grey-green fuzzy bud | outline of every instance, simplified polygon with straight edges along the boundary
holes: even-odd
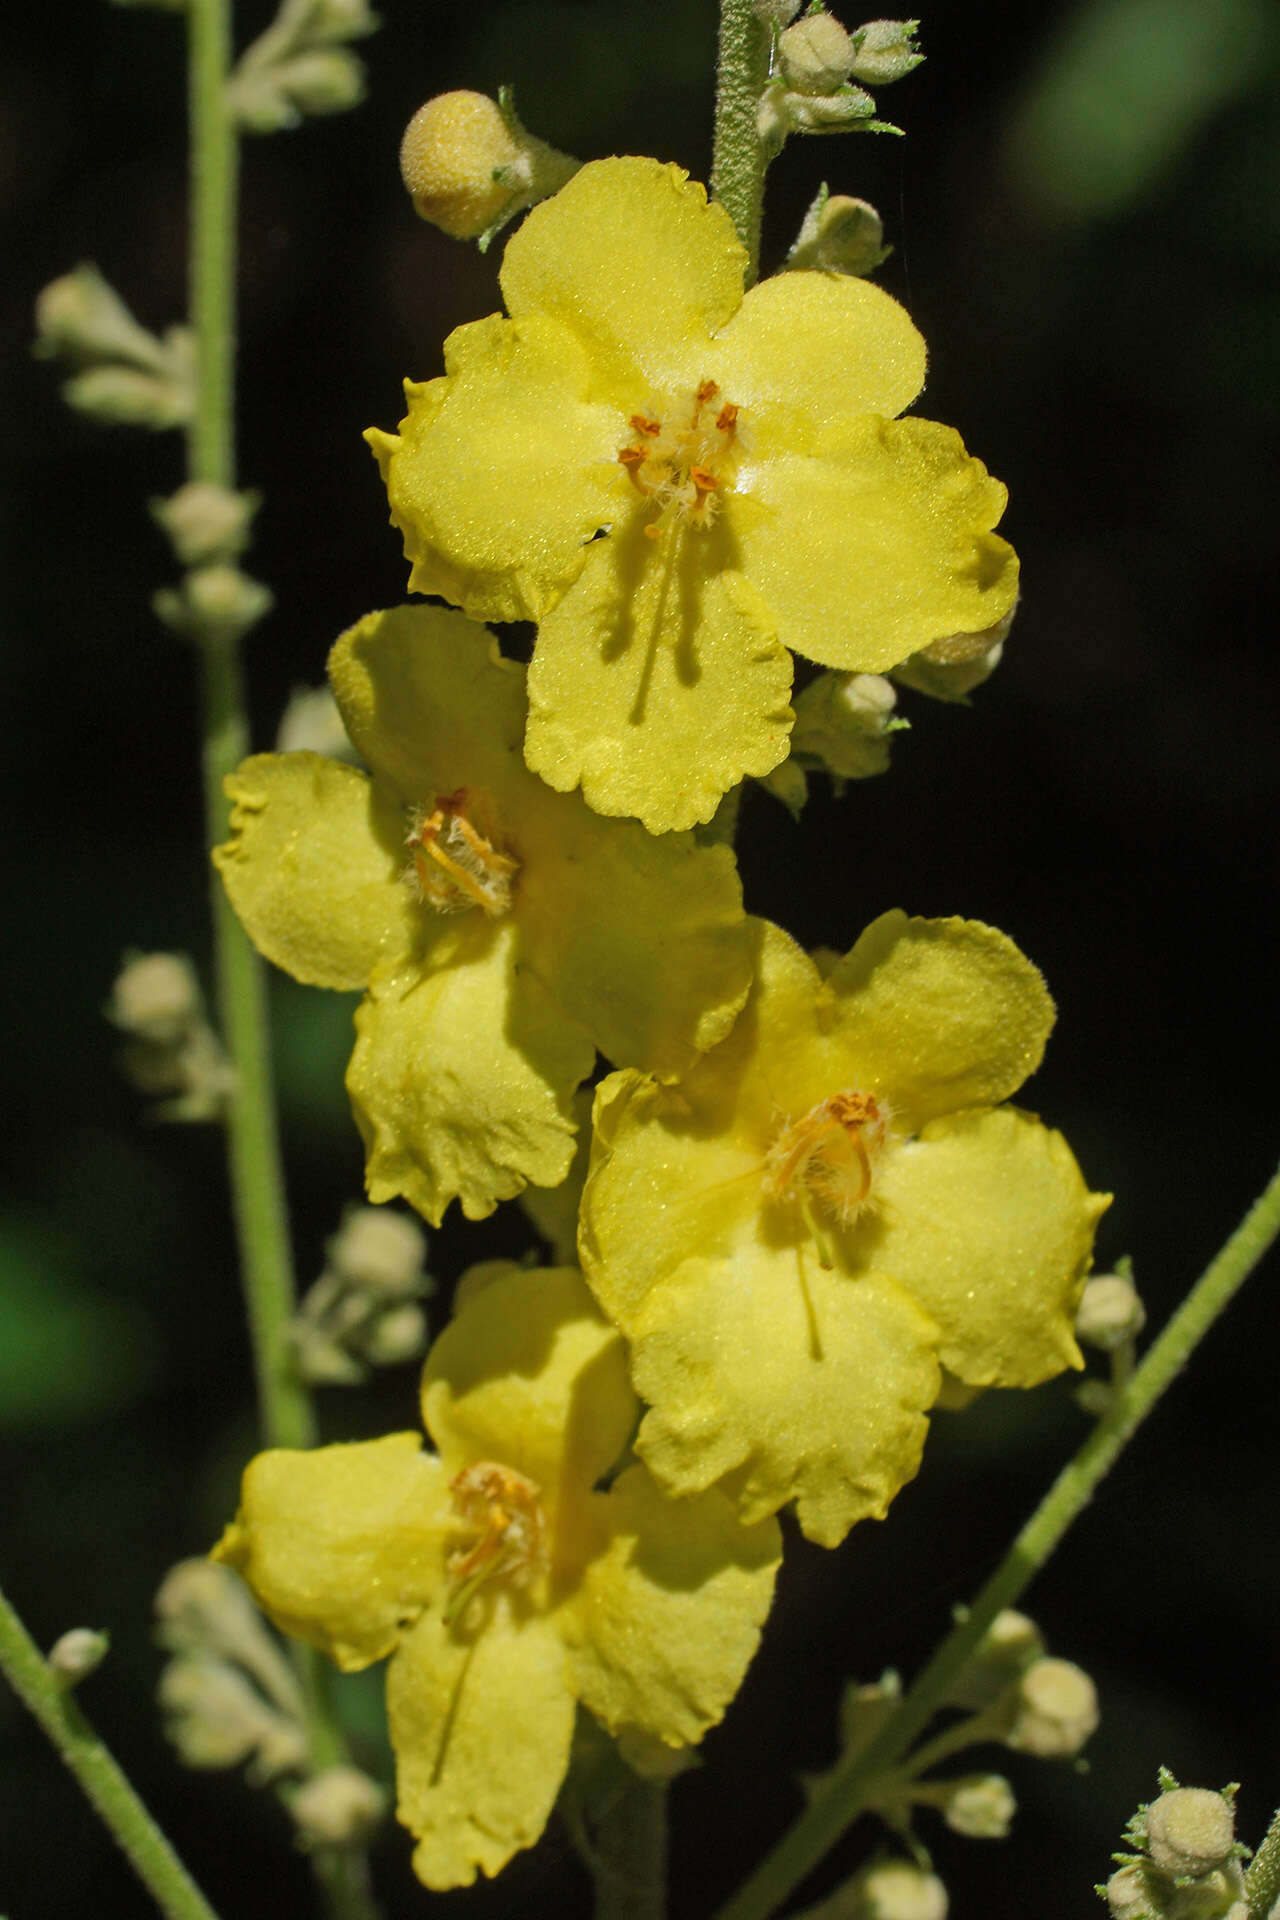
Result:
[[[385,1816],[388,1797],[376,1783],[360,1770],[346,1765],[334,1765],[313,1776],[300,1787],[290,1803],[290,1812],[297,1826],[300,1845],[308,1849],[323,1847],[349,1848],[363,1845]]]
[[[310,47],[278,62],[249,65],[242,62],[228,83],[228,98],[239,125],[248,132],[268,133],[296,127],[307,115],[321,115],[343,111],[360,104],[365,94],[364,66],[358,57],[339,46]]]
[[[885,261],[890,250],[883,245],[883,224],[877,210],[864,200],[845,195],[827,195],[825,188],[810,207],[786,262],[787,270],[828,271],[861,277],[871,274]]]
[[[94,1672],[108,1654],[110,1642],[107,1633],[82,1627],[71,1629],[61,1635],[47,1655],[47,1664],[61,1686],[72,1688]]]
[[[135,1038],[164,1046],[178,1044],[204,1015],[203,998],[194,967],[186,956],[172,953],[129,954],[114,982],[106,1013],[113,1024]]]
[[[1016,1801],[1010,1783],[998,1773],[968,1776],[947,1784],[951,1791],[943,1807],[943,1816],[947,1826],[957,1833],[976,1839],[1002,1839],[1007,1837],[1017,1810]]]
[[[1007,1746],[1046,1759],[1073,1757],[1093,1734],[1099,1722],[1098,1694],[1090,1677],[1075,1664],[1052,1656],[1035,1660],[1022,1676],[1018,1686],[1015,1717],[1005,1739]]]
[[[185,424],[193,412],[193,395],[185,382],[122,365],[110,364],[92,367],[75,375],[62,386],[63,399],[75,410],[103,424],[134,426],[160,431]]]
[[[344,1279],[363,1290],[390,1299],[408,1298],[429,1290],[423,1267],[426,1250],[426,1236],[410,1216],[386,1207],[363,1207],[353,1207],[346,1215],[337,1234],[332,1237],[327,1246],[328,1262]]]
[[[754,8],[757,16],[767,27],[776,32],[786,27],[799,10],[801,0],[754,0]]]
[[[159,620],[186,638],[225,645],[243,636],[272,608],[273,597],[267,588],[229,563],[195,568],[186,575],[179,589],[163,588],[153,596],[152,605]]]
[[[924,56],[919,52],[915,37],[920,24],[918,20],[904,21],[877,20],[856,28],[851,36],[853,54],[850,76],[868,87],[887,85],[904,77],[923,62]]]
[[[1234,1810],[1221,1793],[1202,1788],[1178,1788],[1161,1794],[1146,1810],[1145,1823],[1148,1850],[1155,1865],[1174,1876],[1202,1877],[1225,1865],[1234,1853]]]
[[[1135,1338],[1145,1323],[1146,1315],[1144,1306],[1131,1279],[1121,1273],[1093,1276],[1086,1284],[1076,1316],[1076,1334],[1079,1341],[1110,1353]]]
[[[39,358],[66,358],[86,365],[102,361],[121,362],[157,372],[166,369],[165,349],[158,338],[134,319],[127,306],[92,263],[85,263],[48,284],[37,297],[35,315],[37,332],[33,350]]]
[[[832,95],[849,80],[855,60],[854,44],[846,30],[832,14],[822,12],[802,17],[781,34],[778,45],[781,72],[788,87],[798,93],[814,96]]]
[[[168,537],[176,558],[186,568],[234,559],[248,543],[250,523],[259,503],[258,495],[235,492],[211,482],[192,481],[179,488],[172,496],[150,502],[152,516]]]

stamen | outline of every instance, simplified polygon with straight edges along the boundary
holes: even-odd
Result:
[[[643,529],[651,539],[661,538],[669,526],[680,523],[707,528],[734,479],[741,441],[738,429],[739,408],[731,402],[722,402],[713,417],[710,412],[721,392],[715,380],[703,380],[691,395],[629,416],[637,440],[623,447],[617,456],[640,495],[655,502],[658,511]]]
[[[848,1089],[827,1097],[797,1121],[783,1126],[766,1157],[763,1185],[766,1197],[777,1202],[795,1202],[808,1218],[816,1209],[841,1226],[850,1226],[871,1200],[874,1172],[887,1132],[887,1111],[871,1095]],[[830,1263],[829,1252],[818,1238],[824,1266]]]
[[[463,1532],[474,1536],[469,1546],[455,1550],[447,1562],[451,1591],[444,1613],[446,1624],[452,1624],[481,1585],[492,1579],[505,1579],[516,1585],[525,1585],[541,1563],[544,1552],[545,1523],[539,1502],[539,1486],[522,1474],[497,1462],[478,1461],[459,1472],[450,1484]]]
[[[500,917],[511,909],[513,877],[519,872],[519,863],[497,847],[486,794],[461,788],[454,793],[438,797],[432,813],[418,816],[408,836],[414,878],[422,898],[437,911],[451,913],[478,906],[491,918]]]

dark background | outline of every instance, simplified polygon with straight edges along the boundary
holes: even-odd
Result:
[[[1114,0],[1020,8],[978,0],[925,15],[926,66],[882,100],[908,137],[792,143],[773,173],[765,266],[777,264],[819,179],[874,200],[896,248],[881,281],[908,304],[933,353],[923,412],[954,425],[1012,490],[1006,530],[1024,556],[1024,601],[1004,665],[967,712],[906,696],[890,775],[812,804],[800,830],[761,792],[748,798],[740,844],[748,902],[808,941],[845,945],[887,905],[991,919],[1042,965],[1061,1010],[1048,1059],[1026,1098],[1070,1137],[1090,1181],[1117,1194],[1098,1243],[1102,1267],[1127,1250],[1158,1324],[1270,1174],[1278,1138],[1273,1008],[1277,351],[1280,340],[1280,33],[1265,0]],[[180,19],[66,0],[5,10],[0,71],[0,301],[7,464],[4,668],[6,1196],[0,1216],[0,1408],[4,1584],[43,1644],[74,1623],[110,1626],[114,1651],[84,1699],[226,1918],[308,1913],[305,1875],[269,1797],[176,1767],[157,1730],[148,1598],[173,1559],[205,1549],[227,1515],[254,1432],[220,1141],[211,1129],[154,1128],[117,1074],[102,1005],[125,947],[207,949],[192,662],[148,614],[149,593],[174,570],[144,504],[181,480],[178,438],[94,429],[61,407],[53,372],[27,358],[33,296],[53,276],[92,257],[149,326],[182,317],[185,202]],[[400,376],[436,373],[444,331],[495,308],[497,264],[414,220],[394,168],[400,128],[428,93],[514,80],[527,124],[582,157],[640,150],[707,172],[715,7],[707,0],[480,0],[458,8],[387,0],[364,109],[245,146],[241,477],[265,495],[250,563],[278,600],[250,647],[255,742],[268,745],[291,686],[320,679],[328,643],[354,617],[403,596],[404,568],[360,429],[397,420]],[[1023,1807],[1010,1843],[963,1842],[925,1823],[957,1917],[1096,1914],[1092,1885],[1161,1761],[1195,1784],[1242,1779],[1242,1833],[1256,1842],[1280,1793],[1274,1263],[1218,1327],[1028,1597],[1054,1648],[1095,1675],[1104,1710],[1085,1773],[1003,1756]],[[722,1898],[798,1806],[797,1772],[830,1763],[841,1680],[915,1669],[1085,1429],[1064,1382],[938,1418],[921,1479],[835,1555],[793,1544],[763,1651],[739,1701],[674,1799],[673,1915],[698,1920]],[[35,1730],[0,1688],[0,1908],[11,1920],[148,1911],[148,1903]],[[300,1274],[309,1280],[362,1168],[341,1085],[351,1004],[275,981],[281,1085]],[[561,1829],[485,1890],[435,1901],[441,1915],[585,1914],[590,1897]],[[412,1369],[324,1398],[333,1438],[412,1423]],[[518,1210],[432,1237],[432,1267],[448,1283],[469,1259],[529,1243]],[[376,1855],[392,1920],[425,1910],[394,1826]],[[815,1899],[870,1843],[861,1827],[806,1890]],[[377,1682],[352,1701],[377,1765]],[[244,5],[241,42],[267,18]]]

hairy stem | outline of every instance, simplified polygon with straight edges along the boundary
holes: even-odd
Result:
[[[217,1003],[222,1034],[236,1073],[226,1115],[231,1186],[256,1374],[262,1436],[268,1445],[304,1447],[315,1442],[314,1418],[308,1391],[286,1364],[284,1328],[294,1308],[295,1293],[271,1068],[264,969],[214,878],[211,889]],[[189,97],[191,169],[190,317],[196,340],[198,396],[188,436],[188,477],[230,488],[235,484],[234,421],[235,305],[238,156],[237,134],[225,97],[231,54],[230,0],[189,0]],[[203,779],[207,833],[211,844],[225,836],[227,814],[222,782],[249,748],[238,644],[223,636],[200,641],[203,705]]]
[[[835,1843],[928,1722],[969,1660],[999,1610],[1013,1604],[1045,1563],[1127,1443],[1280,1232],[1280,1170],[1189,1293],[1102,1420],[1055,1481],[972,1606],[940,1646],[875,1740],[835,1769],[827,1785],[718,1915],[716,1920],[765,1920]]]
[[[769,34],[757,15],[752,0],[721,0],[720,29],[712,181],[712,192],[729,213],[748,256],[747,285],[753,285],[758,275],[766,158],[757,127],[757,109],[767,77]]]
[[[1280,1809],[1273,1816],[1267,1833],[1247,1871],[1245,1887],[1249,1910],[1250,1920],[1268,1920],[1280,1898]]]
[[[596,1829],[591,1865],[595,1882],[594,1920],[664,1920],[667,1871],[666,1784],[630,1774]]]
[[[116,1762],[80,1710],[72,1694],[59,1683],[4,1595],[0,1592],[0,1668],[43,1729],[168,1920],[217,1920],[214,1912]]]

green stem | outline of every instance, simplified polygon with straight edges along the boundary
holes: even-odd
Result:
[[[1013,1604],[1045,1563],[1127,1443],[1280,1232],[1280,1170],[1205,1271],[1137,1367],[1106,1418],[1094,1428],[1073,1460],[1064,1468],[966,1614],[939,1647],[879,1736],[833,1771],[829,1782],[717,1916],[715,1920],[765,1920],[822,1858],[866,1805],[883,1776],[899,1762],[954,1685],[998,1611]]]
[[[1268,1831],[1247,1872],[1245,1887],[1251,1920],[1268,1920],[1280,1896],[1280,1809],[1273,1816]]]
[[[0,1668],[52,1742],[162,1911],[171,1920],[217,1920],[214,1912],[116,1762],[82,1714],[72,1694],[58,1682],[4,1595],[0,1592]]]
[[[295,1307],[295,1294],[271,1065],[264,970],[215,877],[210,881],[219,1022],[236,1073],[226,1118],[231,1185],[256,1375],[262,1436],[268,1446],[307,1447],[315,1442],[315,1422],[309,1394],[288,1365],[283,1331]],[[238,144],[225,93],[231,58],[230,0],[189,0],[189,103],[191,158],[190,315],[197,351],[196,406],[188,437],[189,478],[230,488],[235,486],[234,417],[235,317]],[[224,637],[200,641],[203,705],[203,784],[209,844],[225,838],[227,811],[222,782],[249,750],[238,645]]]
[[[766,158],[757,127],[757,110],[768,75],[769,35],[751,0],[721,0],[712,184],[712,193],[726,208],[749,258],[745,285],[752,286],[758,275]]]
[[[594,1920],[664,1920],[667,1874],[666,1783],[629,1775],[596,1828],[591,1864],[595,1882]]]

